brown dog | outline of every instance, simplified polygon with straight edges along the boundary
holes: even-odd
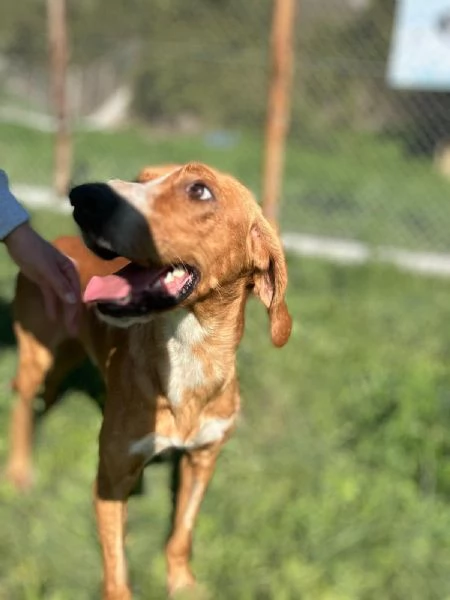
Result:
[[[245,304],[250,292],[256,294],[268,309],[272,341],[277,347],[287,343],[292,323],[284,299],[287,282],[285,261],[279,239],[264,217],[250,192],[233,178],[196,162],[185,165],[143,170],[137,183],[114,180],[106,184],[86,184],[73,189],[70,195],[75,217],[89,250],[78,238],[61,238],[56,245],[75,260],[79,270],[86,306],[79,340],[69,339],[60,322],[57,327],[46,321],[40,289],[20,274],[15,303],[15,329],[19,345],[19,366],[15,383],[19,398],[13,415],[10,475],[18,483],[26,483],[29,473],[30,403],[47,375],[45,398],[51,404],[63,375],[87,353],[100,370],[106,383],[107,396],[99,444],[99,463],[95,489],[95,504],[104,565],[104,599],[130,599],[123,542],[127,498],[146,464],[157,455],[172,448],[182,451],[173,528],[166,547],[169,593],[194,583],[189,563],[194,522],[220,450],[234,428],[240,405],[236,368],[236,350],[243,332]]]

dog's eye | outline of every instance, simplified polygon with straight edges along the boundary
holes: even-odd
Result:
[[[201,182],[197,182],[192,184],[188,187],[188,194],[191,198],[196,200],[207,201],[213,199],[213,194],[205,184]]]

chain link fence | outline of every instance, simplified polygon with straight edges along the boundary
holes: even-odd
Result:
[[[448,251],[447,225],[450,219],[448,180],[450,176],[450,93],[396,91],[388,87],[386,73],[395,9],[394,0],[300,0],[296,26],[296,64],[292,103],[292,118],[281,217],[283,231],[359,240],[367,243],[419,250]],[[73,175],[75,182],[87,177],[132,176],[145,162],[200,159],[231,169],[260,194],[263,137],[269,72],[268,50],[272,7],[270,0],[220,3],[210,0],[199,3],[194,10],[179,0],[145,6],[137,1],[135,10],[125,10],[120,3],[70,6],[68,21],[72,55],[67,84],[73,125],[74,162]],[[29,22],[22,16],[8,34],[1,63],[0,118],[2,161],[16,183],[50,186],[52,166],[52,115],[45,37],[32,38],[33,30],[45,31],[45,15],[42,11]]]
[[[440,600],[450,597],[448,570],[450,538],[450,483],[448,430],[450,418],[450,344],[443,324],[449,320],[448,280],[403,276],[391,269],[343,269],[324,262],[289,259],[289,308],[296,322],[289,345],[281,353],[269,351],[265,316],[252,307],[239,357],[244,419],[221,464],[201,515],[195,568],[217,598],[399,599]],[[285,240],[304,241],[303,251],[336,253],[338,246],[362,257],[379,246],[409,251],[450,253],[450,145],[450,93],[397,91],[387,84],[387,67],[396,7],[394,0],[298,0],[292,113],[280,218]],[[232,172],[260,196],[268,83],[272,0],[127,0],[67,1],[71,52],[68,84],[73,146],[72,182],[133,177],[146,164],[200,160]],[[97,456],[95,441],[99,418],[82,394],[49,415],[50,428],[37,435],[38,490],[20,499],[0,487],[2,526],[0,538],[0,596],[7,598],[97,598],[99,593],[100,561],[88,497]],[[0,28],[0,167],[8,171],[18,196],[31,206],[70,207],[51,193],[55,123],[50,92],[45,4],[5,1]],[[163,541],[167,506],[165,472],[152,472],[146,500],[130,509],[130,563],[138,597],[164,597]],[[5,258],[0,276],[1,423],[0,458],[5,461],[10,392],[16,354],[8,304],[13,292],[13,264]],[[35,226],[50,239],[65,232],[73,221],[36,211]],[[393,260],[399,255],[384,251]]]
[[[392,1],[328,2],[317,3],[303,0],[297,32],[297,69],[294,93],[293,145],[287,179],[283,221],[285,228],[295,220],[302,231],[322,235],[358,239],[369,243],[423,250],[445,250],[449,248],[447,225],[450,215],[448,190],[449,164],[449,94],[442,93],[402,91],[391,89],[387,82],[387,71],[396,4]]]

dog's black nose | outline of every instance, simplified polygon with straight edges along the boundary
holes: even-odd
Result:
[[[75,187],[69,192],[70,204],[74,207],[73,217],[80,229],[84,240],[88,247],[100,257],[108,260],[118,255],[127,257],[134,261],[147,260],[149,255],[155,256],[156,252],[147,220],[126,198],[118,194],[108,185],[104,183],[87,183]]]
[[[69,198],[72,206],[77,207],[83,207],[94,212],[100,210],[104,210],[108,207],[117,207],[117,205],[119,200],[116,193],[105,183],[87,183],[74,187],[69,193]]]
[[[79,226],[83,228],[100,226],[106,223],[114,214],[119,207],[121,200],[119,196],[106,184],[102,183],[87,183],[74,187],[69,193],[69,197],[71,204],[74,208],[74,217]]]

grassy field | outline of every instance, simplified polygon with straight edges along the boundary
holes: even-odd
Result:
[[[290,139],[287,155],[287,167],[281,223],[285,230],[341,237],[350,237],[373,243],[423,250],[450,251],[448,232],[450,221],[449,182],[436,172],[430,159],[407,156],[400,142],[372,135],[333,131],[326,140]],[[184,136],[164,134],[142,128],[129,129],[117,132],[74,132],[74,180],[78,182],[115,177],[132,178],[146,164],[200,160],[229,171],[241,179],[259,195],[261,179],[262,139],[256,135],[219,132],[194,136]],[[15,183],[51,184],[52,136],[21,127],[0,124],[0,153],[3,165]]]
[[[243,417],[234,437],[226,447],[202,509],[195,540],[194,569],[214,600],[450,600],[450,525],[450,335],[447,325],[450,319],[450,281],[412,277],[377,265],[347,269],[319,262],[289,257],[290,285],[288,302],[295,321],[292,338],[286,348],[277,351],[270,346],[266,316],[256,301],[249,303],[246,334],[238,356],[243,400]],[[96,440],[101,416],[88,394],[73,388],[38,427],[35,442],[36,485],[30,493],[18,496],[4,481],[0,485],[0,600],[93,600],[99,597],[100,562],[91,501],[91,486],[96,466]],[[130,500],[128,547],[131,575],[137,600],[164,598],[164,563],[162,550],[168,522],[168,472],[163,465],[146,470],[144,495]],[[11,395],[8,383],[14,372],[15,352],[7,305],[12,293],[14,269],[3,252],[0,256],[0,462],[5,463]],[[36,226],[49,237],[72,229],[68,218],[41,213],[35,217]],[[90,382],[77,379],[79,387]]]

